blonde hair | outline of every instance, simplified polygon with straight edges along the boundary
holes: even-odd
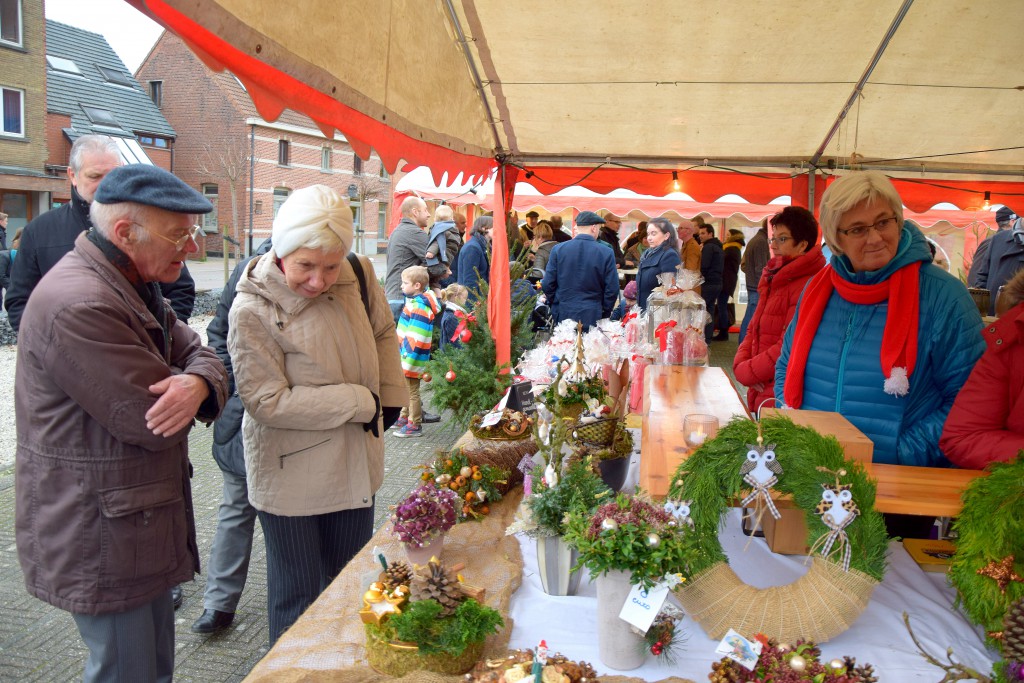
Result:
[[[435,209],[434,218],[435,222],[446,221],[452,221],[454,217],[454,212],[450,206],[446,204],[442,204]]]
[[[548,241],[552,239],[553,232],[550,224],[546,221],[540,221],[534,228],[534,238],[543,241]]]
[[[889,178],[879,171],[855,171],[838,179],[828,187],[822,197],[819,215],[819,223],[826,243],[834,254],[844,254],[837,241],[839,224],[844,214],[860,203],[882,200],[888,204],[896,215],[901,230],[903,223],[903,209],[900,197]]]
[[[468,288],[458,283],[453,283],[444,288],[441,293],[441,300],[444,302],[452,302],[461,305],[465,304],[468,298],[469,292]]]
[[[429,275],[426,267],[417,265],[408,267],[402,271],[401,276],[403,280],[407,280],[412,283],[416,284],[420,284],[423,289],[427,288],[429,284]]]

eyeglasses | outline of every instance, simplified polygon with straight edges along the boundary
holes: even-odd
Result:
[[[898,221],[897,216],[892,216],[867,225],[856,225],[847,229],[836,229],[841,234],[858,239],[866,237],[870,229],[874,229],[881,234],[886,232],[894,226]]]
[[[790,241],[794,238],[787,236],[781,236],[777,237],[773,237],[768,240],[770,244],[774,245],[778,244],[779,245],[784,245],[788,241]]]
[[[200,225],[192,225],[184,235],[176,239],[173,239],[155,231],[148,231],[152,234],[174,245],[179,250],[184,249],[189,240],[195,240],[197,234],[199,234],[202,229]],[[145,227],[140,224],[135,223],[141,227]]]

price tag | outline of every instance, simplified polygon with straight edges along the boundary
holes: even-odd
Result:
[[[503,415],[503,410],[501,409],[486,414],[481,422],[481,427],[488,427],[496,425],[499,423]]]
[[[763,647],[759,641],[751,641],[738,634],[734,629],[730,629],[716,648],[715,652],[735,661],[749,670],[753,670],[757,663]]]
[[[668,596],[669,589],[664,583],[660,582],[651,588],[646,589],[639,585],[634,585],[628,595],[619,615],[620,618],[644,632],[649,629]]]

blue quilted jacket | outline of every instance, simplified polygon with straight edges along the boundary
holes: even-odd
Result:
[[[874,442],[874,462],[920,466],[950,466],[937,444],[946,418],[957,394],[984,350],[980,317],[964,285],[954,277],[930,263],[931,257],[924,235],[908,221],[903,227],[897,253],[891,262],[878,271],[853,272],[848,257],[832,255],[830,264],[844,279],[864,285],[883,281],[899,268],[915,261],[924,261],[920,271],[920,303],[917,361],[909,382],[909,395],[898,397],[884,393],[880,353],[881,340],[889,302],[872,305],[852,304],[833,291],[810,350],[805,376],[803,409],[840,412]],[[795,326],[800,314],[800,307],[787,329],[777,367],[775,385],[776,396],[782,397]]]

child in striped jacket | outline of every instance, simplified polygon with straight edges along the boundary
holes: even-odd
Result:
[[[420,381],[430,356],[435,315],[440,311],[440,306],[433,292],[428,288],[429,278],[427,268],[423,266],[411,266],[402,271],[402,291],[406,299],[397,327],[402,367],[410,394],[410,405],[402,409],[395,437],[422,437],[422,405],[420,395]]]

